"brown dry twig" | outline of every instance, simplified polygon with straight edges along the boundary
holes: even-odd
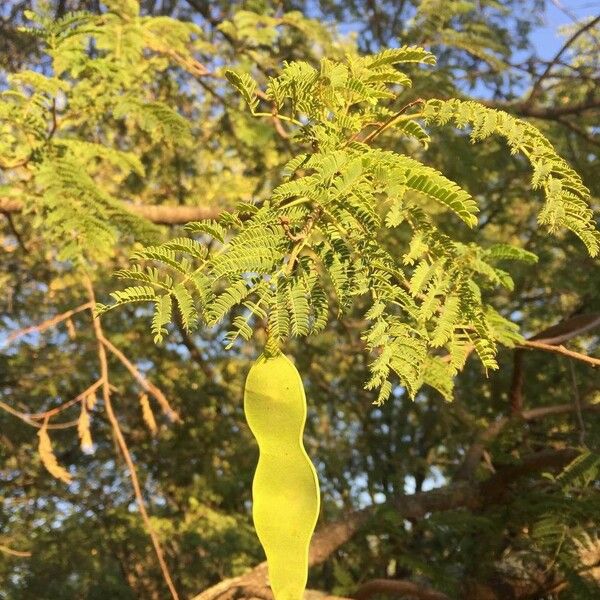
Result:
[[[93,327],[97,342],[97,352],[100,365],[102,390],[102,394],[107,416],[112,428],[119,448],[125,461],[131,480],[137,506],[155,551],[164,580],[174,600],[179,600],[179,596],[174,584],[157,534],[153,527],[146,509],[141,487],[135,465],[113,408],[111,399],[107,357],[105,345],[107,341],[104,335],[99,317],[92,313]],[[87,277],[84,282],[92,307],[96,304],[95,296],[91,280]]]
[[[4,348],[23,336],[36,332],[40,333],[70,318],[74,315],[85,310],[89,309],[92,305],[88,302],[68,311],[55,316],[39,324],[22,329],[9,335],[2,346]]]
[[[111,342],[104,336],[104,335],[100,335],[100,340],[105,347],[124,365],[144,390],[151,394],[158,402],[166,415],[174,422],[181,422],[181,419],[177,412],[171,407],[169,402],[164,394],[160,389],[145,378],[144,376],[122,352]]]
[[[83,391],[74,398],[65,402],[59,406],[44,412],[32,413],[25,413],[14,408],[0,400],[0,408],[18,418],[28,424],[40,429],[43,425],[37,421],[44,421],[72,406],[85,400],[89,395],[94,393],[102,384],[102,380],[98,380]],[[65,423],[50,424],[46,425],[48,429],[64,429],[77,425],[77,420],[73,420]]]

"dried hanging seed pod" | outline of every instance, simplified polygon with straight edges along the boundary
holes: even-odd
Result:
[[[316,471],[303,446],[303,434],[307,411],[306,397],[300,375],[292,362],[281,353],[259,357],[250,370],[245,384],[244,407],[247,421],[259,445],[260,455],[253,482],[253,517],[256,530],[267,557],[270,583],[276,600],[302,600],[308,574],[308,549],[318,516],[320,504],[319,487]]]

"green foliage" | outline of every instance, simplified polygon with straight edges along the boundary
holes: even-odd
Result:
[[[561,585],[560,600],[595,599],[600,579],[598,561],[598,368],[546,352],[509,347],[566,319],[591,324],[598,310],[598,269],[570,228],[595,246],[588,227],[587,194],[558,154],[574,167],[595,199],[599,196],[597,143],[598,24],[573,40],[530,99],[527,94],[546,67],[528,38],[542,14],[542,0],[472,0],[293,2],[299,12],[285,12],[289,2],[82,2],[92,11],[61,15],[64,2],[45,1],[12,0],[0,23],[0,557],[0,597],[41,600],[166,598],[169,594],[132,496],[129,474],[117,452],[100,389],[82,402],[76,398],[99,377],[98,345],[88,309],[56,323],[57,317],[89,301],[83,277],[91,279],[97,299],[123,304],[100,318],[105,336],[177,410],[183,422],[173,423],[157,411],[150,428],[148,413],[155,404],[112,351],[107,358],[113,405],[132,455],[149,512],[180,596],[189,598],[222,580],[242,574],[264,559],[250,521],[250,488],[256,453],[241,410],[240,395],[250,362],[265,345],[267,328],[295,359],[309,398],[305,444],[315,459],[323,492],[322,524],[339,523],[366,507],[372,518],[311,574],[311,588],[351,597],[365,581],[386,577],[422,583],[453,598],[469,598],[471,586],[502,598],[510,587],[547,582],[536,598]],[[63,407],[47,424],[54,457],[73,479],[70,485],[53,478],[39,461],[37,429],[17,418]],[[584,328],[564,345],[583,354],[598,356],[598,329]],[[469,480],[460,479],[462,459],[483,439],[485,449]],[[84,404],[93,445],[82,452],[77,438]],[[572,453],[582,447],[581,456],[564,470],[538,465]],[[226,75],[230,70],[247,83],[253,111]],[[524,419],[508,418],[518,390]],[[589,20],[564,27],[565,42]],[[189,213],[210,217],[180,228]],[[133,288],[106,300],[118,284]],[[487,113],[491,106],[507,110],[513,117]],[[521,118],[533,122],[555,151]],[[425,513],[406,520],[422,502]],[[470,132],[486,138],[472,146]],[[484,96],[485,106],[468,102]]]
[[[147,100],[145,85],[170,66],[162,58],[151,60],[148,68],[145,54],[149,49],[157,55],[179,51],[175,58],[180,61],[185,58],[185,45],[198,28],[164,17],[131,21],[137,10],[137,2],[122,5],[116,3],[112,12],[102,16],[84,12],[69,13],[57,20],[43,14],[27,13],[35,26],[22,29],[24,33],[38,39],[51,60],[51,70],[43,73],[27,69],[9,76],[9,87],[0,93],[0,167],[16,171],[11,183],[11,196],[21,201],[28,212],[33,213],[39,231],[57,251],[57,259],[80,265],[104,261],[112,256],[116,242],[122,238],[149,242],[158,236],[157,228],[124,208],[122,195],[130,178],[145,178],[145,166],[135,148],[122,145],[117,136],[101,137],[93,133],[109,125],[146,133],[154,144],[181,144],[190,140],[189,121],[164,102]],[[170,24],[169,47],[155,35]],[[94,40],[97,50],[92,57],[87,51],[90,39]]]
[[[460,128],[471,126],[471,140],[475,142],[496,134],[505,137],[512,154],[521,153],[525,155],[533,167],[532,185],[533,189],[541,188],[545,195],[545,204],[538,216],[539,223],[549,226],[550,231],[555,231],[560,227],[568,228],[581,239],[592,256],[596,256],[600,249],[600,234],[596,229],[593,212],[589,205],[590,193],[582,182],[580,177],[555,151],[548,140],[532,125],[500,111],[483,107],[477,102],[456,100],[444,101],[433,100],[428,102],[424,109],[424,116],[428,122],[442,125],[452,121]]]
[[[251,76],[246,73],[239,74],[231,70],[227,70],[225,74],[228,80],[238,91],[252,112],[258,107],[259,102],[256,93],[256,83]]]
[[[454,215],[470,229],[477,224],[478,205],[470,193],[432,167],[403,154],[374,147],[371,143],[390,126],[425,143],[430,138],[406,108],[394,113],[383,102],[396,96],[398,85],[410,85],[409,76],[397,70],[397,65],[410,62],[432,65],[436,59],[422,48],[405,46],[369,56],[349,56],[344,62],[322,59],[318,69],[305,62],[286,63],[278,76],[269,78],[265,95],[257,96],[257,84],[247,73],[225,72],[228,79],[239,92],[254,116],[277,118],[296,125],[294,140],[305,151],[290,160],[281,171],[283,180],[263,204],[242,204],[237,212],[226,213],[218,220],[188,224],[189,232],[212,237],[218,245],[202,246],[202,239],[151,246],[133,257],[161,264],[160,270],[169,274],[167,292],[178,307],[184,328],[188,329],[199,319],[212,327],[232,312],[232,329],[227,337],[230,348],[237,339],[249,340],[254,329],[266,326],[271,340],[282,344],[288,336],[309,336],[323,329],[334,298],[339,316],[349,310],[354,299],[369,294],[373,303],[365,315],[368,325],[363,338],[373,357],[367,389],[379,389],[376,404],[385,401],[392,389],[392,374],[413,398],[425,382],[451,399],[453,379],[473,349],[486,369],[497,369],[497,344],[512,346],[522,340],[516,328],[485,301],[483,291],[499,287],[514,289],[510,274],[494,264],[499,260],[536,261],[533,253],[504,243],[485,248],[447,235],[441,221]],[[429,100],[417,115],[430,124],[444,124],[452,120],[460,127],[471,124],[473,142],[497,133],[507,138],[512,153],[522,152],[534,166],[533,187],[543,187],[547,202],[538,219],[554,230],[559,224],[571,228],[587,245],[591,255],[597,251],[597,232],[593,229],[587,191],[576,174],[558,157],[540,131],[518,119],[472,102]],[[165,282],[155,277],[155,338],[162,339]],[[136,286],[114,294],[115,305],[142,299],[149,289]],[[381,234],[386,228],[408,237],[408,245],[392,250]],[[262,113],[257,111],[263,97],[272,103],[272,110]],[[111,307],[100,305],[101,313]]]

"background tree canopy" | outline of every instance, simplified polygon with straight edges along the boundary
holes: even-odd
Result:
[[[541,59],[531,37],[545,10],[545,0],[223,1],[13,0],[0,6],[0,457],[0,599],[47,599],[272,598],[250,514],[251,482],[258,451],[243,416],[242,389],[250,365],[269,340],[294,358],[310,401],[305,445],[316,466],[323,494],[319,525],[310,550],[310,596],[419,598],[424,600],[591,599],[600,591],[599,388],[600,274],[594,212],[599,194],[600,16],[574,20],[561,31],[564,43],[550,60]]]

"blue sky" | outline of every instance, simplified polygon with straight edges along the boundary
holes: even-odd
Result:
[[[540,57],[545,58],[552,58],[560,48],[564,42],[564,38],[558,32],[559,27],[573,22],[573,18],[580,19],[597,15],[600,11],[600,0],[549,0],[544,18],[545,24],[534,32],[533,40]]]

